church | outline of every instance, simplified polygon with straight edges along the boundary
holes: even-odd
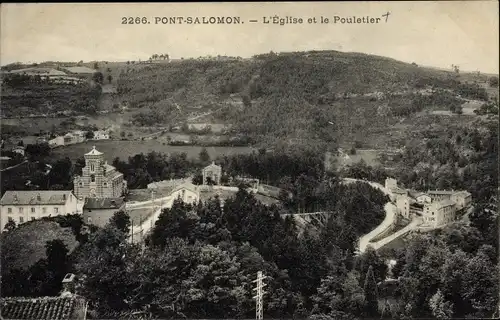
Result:
[[[94,146],[92,150],[84,155],[85,161],[85,166],[82,170],[82,176],[76,176],[74,179],[74,194],[78,199],[95,198],[120,198],[126,191],[127,183],[124,179],[123,174],[117,171],[116,168],[108,164],[104,159],[104,154],[98,151]]]

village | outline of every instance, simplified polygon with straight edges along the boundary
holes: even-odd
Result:
[[[85,163],[81,176],[74,176],[74,190],[43,190],[21,191],[6,190],[0,201],[0,223],[4,231],[7,224],[13,223],[20,224],[49,216],[73,214],[81,214],[86,224],[104,227],[117,211],[124,211],[129,215],[132,221],[130,240],[135,243],[141,243],[164,209],[172,207],[174,201],[178,199],[186,203],[195,204],[205,201],[216,196],[220,199],[222,208],[225,199],[234,195],[239,189],[238,184],[245,184],[248,191],[254,194],[266,203],[279,203],[275,196],[281,192],[275,186],[273,192],[268,192],[271,187],[260,184],[258,179],[250,178],[240,178],[225,185],[221,184],[223,168],[213,162],[202,170],[202,183],[198,185],[193,184],[193,177],[148,183],[147,190],[129,190],[121,172],[104,160],[104,154],[94,148],[84,155]],[[397,179],[387,178],[384,186],[373,182],[344,178],[348,182],[369,183],[389,196],[391,201],[386,205],[386,219],[371,232],[360,239],[358,250],[363,253],[368,246],[379,249],[384,245],[414,230],[422,230],[427,231],[443,227],[464,216],[471,208],[472,198],[469,192],[462,190],[428,190],[424,192],[406,189],[398,186]],[[403,229],[393,232],[396,222],[402,219],[411,222]],[[295,218],[301,220],[305,216],[318,214],[325,215],[329,212],[306,213],[300,212]]]

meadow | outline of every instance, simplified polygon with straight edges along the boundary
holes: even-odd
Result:
[[[61,158],[68,157],[73,161],[81,157],[95,146],[97,150],[104,153],[105,158],[108,162],[112,162],[117,157],[124,160],[137,154],[142,153],[146,154],[150,152],[154,151],[166,154],[179,153],[187,153],[187,157],[191,159],[198,158],[199,154],[203,147],[199,146],[171,146],[154,140],[140,141],[126,141],[108,140],[106,141],[92,141],[54,149],[53,153],[56,158]],[[207,151],[212,159],[225,155],[244,154],[251,153],[256,149],[249,147],[206,147]]]

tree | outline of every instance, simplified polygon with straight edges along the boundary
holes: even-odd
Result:
[[[432,297],[429,302],[430,307],[432,311],[433,316],[439,319],[444,319],[451,318],[453,315],[453,306],[452,302],[446,301],[441,291],[439,289]]]
[[[377,284],[373,272],[373,267],[369,266],[368,270],[365,277],[364,288],[364,292],[366,304],[365,305],[365,310],[366,316],[370,317],[374,317],[378,316],[378,299]]]
[[[96,83],[101,84],[103,83],[104,77],[102,73],[103,72],[95,72],[92,77],[92,78]]]
[[[195,175],[192,180],[192,183],[196,185],[202,185],[203,183],[203,178],[202,174],[199,174],[199,173]]]
[[[94,139],[94,132],[90,130],[86,132],[85,137],[87,140],[91,140]]]
[[[210,161],[210,156],[206,148],[205,147],[200,151],[199,156],[199,160],[204,163],[208,163],[206,162]]]
[[[99,68],[99,66],[97,62],[95,62],[93,66],[93,69],[98,70]]]
[[[116,212],[115,212],[110,220],[110,224],[111,224],[116,228],[126,234],[130,233],[131,220],[129,215],[125,212],[121,210]]]
[[[112,75],[110,73],[107,78],[109,83],[111,84],[111,83],[113,79]]]
[[[499,78],[497,77],[490,77],[488,81],[491,88],[492,87],[498,87],[499,85]]]
[[[13,219],[9,219],[4,228],[5,230],[10,231],[14,230],[16,228],[16,224],[14,220]]]
[[[47,265],[48,277],[46,292],[46,295],[52,296],[53,295],[57,295],[61,291],[62,285],[62,280],[66,274],[69,270],[69,264],[68,254],[69,250],[63,241],[59,239],[55,239],[57,240],[47,241],[46,246]]]

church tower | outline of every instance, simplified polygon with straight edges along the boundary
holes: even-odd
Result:
[[[112,198],[121,197],[126,189],[125,190],[126,183],[123,178],[123,174],[119,172],[112,166],[107,164],[107,163],[104,159],[104,153],[97,151],[94,145],[91,151],[84,155],[85,162],[85,166],[82,170],[82,175],[74,177],[74,193],[78,199],[91,198]]]
[[[104,157],[103,153],[99,152],[94,146],[91,151],[84,155],[86,165],[82,171],[83,177],[88,177],[88,194],[90,198],[99,197],[102,193],[102,187],[104,174]]]

